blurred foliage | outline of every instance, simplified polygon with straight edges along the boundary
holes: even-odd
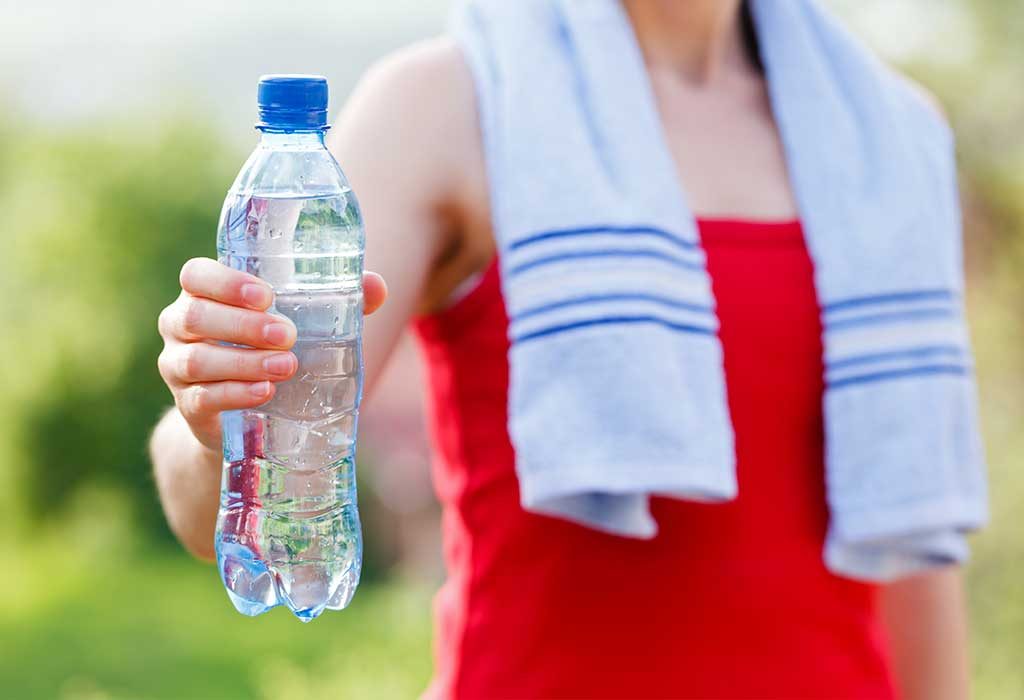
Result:
[[[118,557],[101,569],[80,555],[56,572],[54,562],[66,559],[66,543],[55,541],[31,554],[32,587],[22,586],[22,594],[0,602],[0,626],[17,641],[16,653],[0,653],[0,696],[13,699],[60,698],[64,700],[149,699],[229,699],[302,700],[309,698],[413,698],[425,687],[431,672],[429,594],[417,587],[383,584],[361,589],[346,612],[328,614],[305,626],[281,607],[255,619],[239,615],[228,601],[213,567],[179,557]],[[61,581],[42,580],[58,572]],[[92,550],[89,557],[105,556]]]
[[[170,114],[152,122],[90,124],[50,133],[0,121],[0,211],[4,211],[4,251],[0,258],[0,322],[10,353],[0,365],[0,522],[0,556],[14,574],[0,578],[0,687],[5,697],[129,698],[220,697],[411,697],[429,676],[428,609],[425,593],[392,583],[363,586],[349,611],[302,626],[279,609],[255,622],[233,612],[212,568],[189,561],[173,547],[159,508],[144,447],[150,429],[171,400],[154,367],[161,344],[155,328],[156,314],[177,294],[177,272],[186,257],[212,254],[221,199],[245,153],[227,147],[195,121]],[[1024,195],[1024,93],[1019,86],[1024,59],[1024,6],[1002,0],[974,0],[962,4],[974,38],[969,56],[955,63],[922,57],[905,67],[942,101],[958,134],[967,225],[969,294],[992,482],[993,523],[976,540],[969,576],[977,698],[1024,698],[1024,527],[1024,430]],[[381,517],[365,490],[367,519]],[[371,574],[376,567],[371,537],[367,547]]]
[[[155,504],[144,444],[149,430],[171,399],[153,368],[161,343],[155,328],[155,312],[176,296],[177,271],[186,256],[211,253],[218,210],[234,169],[212,137],[182,121],[170,120],[164,129],[110,126],[58,133],[9,131],[0,138],[0,202],[8,226],[6,251],[0,262],[0,290],[4,299],[0,319],[9,338],[16,339],[15,362],[3,363],[0,376],[6,391],[0,405],[5,440],[14,443],[13,465],[24,528],[60,511],[79,488],[87,484],[105,484],[128,493],[138,524],[154,533],[163,530],[162,516]]]
[[[957,134],[963,175],[962,184],[968,222],[967,241],[972,258],[972,272],[983,274],[1000,267],[1015,269],[1024,261],[1024,196],[1024,139],[1020,138],[1020,129],[1024,119],[1024,92],[1020,88],[1024,67],[1024,5],[1006,0],[973,0],[961,3],[966,24],[956,29],[969,37],[970,52],[963,60],[949,61],[935,60],[943,53],[938,47],[904,67],[935,93],[945,108]]]

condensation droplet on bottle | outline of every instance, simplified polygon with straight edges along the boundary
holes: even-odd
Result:
[[[277,239],[281,237],[282,231],[279,229],[271,227],[268,232],[269,238],[273,239]]]

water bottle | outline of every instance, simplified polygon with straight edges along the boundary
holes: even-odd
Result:
[[[313,620],[326,609],[343,609],[350,603],[360,577],[362,546],[356,496],[355,457],[357,419],[362,387],[361,329],[364,234],[358,203],[336,161],[324,145],[328,92],[324,77],[296,75],[263,76],[258,86],[260,141],[232,185],[221,212],[217,243],[220,262],[259,277],[273,286],[275,297],[270,312],[288,316],[297,328],[297,371],[291,380],[278,384],[273,399],[259,408],[227,412],[222,415],[224,461],[215,545],[220,574],[233,605],[243,614],[255,616],[283,603],[302,621]]]

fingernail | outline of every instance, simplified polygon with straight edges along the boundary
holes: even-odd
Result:
[[[291,354],[277,354],[267,357],[263,362],[264,370],[268,373],[273,375],[284,376],[288,374],[292,371],[293,363]]]
[[[287,344],[290,338],[290,330],[288,326],[282,323],[275,322],[266,325],[264,331],[264,337],[266,341],[272,345],[279,346],[283,346]]]
[[[270,384],[267,380],[250,385],[250,391],[253,396],[260,397],[267,395],[270,389]]]
[[[242,299],[250,306],[260,308],[266,307],[270,302],[270,290],[264,286],[250,283],[242,286],[241,291]]]

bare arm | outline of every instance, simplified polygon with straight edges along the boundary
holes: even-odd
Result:
[[[480,200],[486,197],[482,150],[478,132],[475,97],[471,76],[457,47],[449,39],[435,39],[405,49],[373,68],[354,92],[333,129],[329,144],[359,197],[367,227],[366,260],[369,268],[381,273],[389,284],[388,302],[366,325],[363,341],[367,383],[370,390],[411,316],[432,311],[444,304],[453,288],[488,261],[469,260],[477,250],[489,246],[489,212],[480,213]],[[479,232],[480,217],[487,219],[486,236],[470,235]]]
[[[158,423],[150,440],[150,454],[158,490],[170,528],[190,553],[201,559],[211,560],[215,557],[212,533],[215,526],[220,482],[221,450],[208,448],[195,438],[179,409],[175,407],[168,411]]]
[[[370,71],[352,97],[333,130],[329,144],[358,195],[367,229],[367,265],[388,280],[387,291],[380,276],[369,274],[364,280],[367,314],[388,301],[365,325],[364,350],[368,388],[372,386],[408,319],[420,308],[441,252],[458,245],[458,201],[462,187],[460,144],[468,139],[463,126],[474,119],[471,89],[467,93],[464,67],[453,46],[437,40],[402,52]],[[201,558],[212,558],[220,474],[220,411],[258,406],[273,397],[275,381],[285,381],[295,370],[294,356],[287,352],[296,337],[292,326],[278,343],[268,342],[264,327],[277,319],[262,313],[270,304],[269,290],[259,280],[201,258],[183,267],[181,296],[161,313],[160,330],[166,344],[158,365],[176,403],[156,427],[149,446],[160,497],[171,528],[189,551]],[[241,293],[246,285],[261,285],[268,295],[248,298]],[[269,373],[262,362],[273,356],[283,365],[281,372]],[[207,341],[226,341],[254,349],[224,348]]]
[[[962,573],[958,567],[949,567],[888,584],[882,591],[882,609],[888,631],[898,689],[903,700],[967,700],[970,696],[967,620]]]

